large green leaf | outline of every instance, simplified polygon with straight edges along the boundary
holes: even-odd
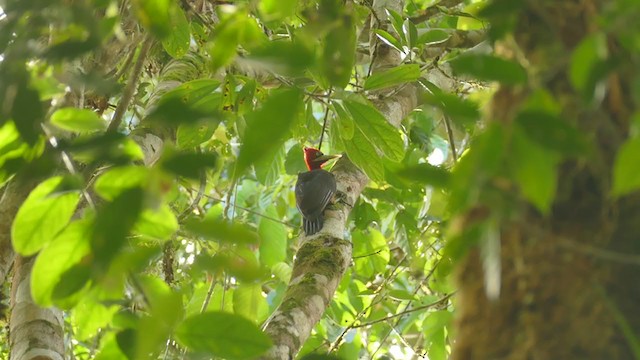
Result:
[[[289,17],[295,14],[298,1],[296,0],[262,0],[259,4],[260,14],[264,21],[269,22],[274,21],[278,21]]]
[[[639,189],[640,189],[640,173],[638,170],[638,164],[640,164],[640,138],[631,138],[621,145],[617,153],[613,169],[613,179],[612,194],[615,196],[620,196],[628,194]]]
[[[185,228],[195,234],[210,240],[214,240],[231,243],[244,244],[257,244],[259,241],[257,234],[246,225],[238,222],[231,223],[219,219],[205,218],[203,221],[195,218],[190,218],[185,223]]]
[[[94,185],[95,192],[104,199],[111,200],[124,191],[136,187],[145,187],[147,184],[151,176],[148,168],[141,166],[125,166],[123,167],[116,167],[108,170],[99,176]]]
[[[169,34],[162,42],[163,48],[174,58],[180,58],[184,56],[189,49],[191,37],[190,34],[190,25],[183,11],[178,6],[174,10],[172,15],[171,30]]]
[[[420,67],[416,64],[403,64],[383,72],[373,74],[365,80],[364,89],[367,90],[373,90],[391,87],[417,80],[420,76]]]
[[[426,163],[404,168],[398,171],[398,175],[401,177],[409,180],[431,185],[440,188],[446,188],[450,181],[450,173],[442,168],[440,168]]]
[[[375,229],[370,228],[367,232],[357,230],[352,233],[354,248],[353,253],[356,271],[360,275],[369,278],[379,273],[383,273],[390,259],[390,251],[386,239],[382,233]]]
[[[99,331],[109,325],[114,315],[119,309],[117,306],[108,306],[96,301],[89,300],[78,303],[72,314],[73,323],[77,326],[76,330],[74,334],[80,340],[86,341],[91,339]]]
[[[274,220],[279,218],[276,210],[274,206],[270,205],[264,213],[268,218],[264,217],[260,219],[258,230],[261,239],[260,250],[260,260],[262,264],[271,267],[277,263],[285,261],[287,249],[287,231],[284,225]]]
[[[343,140],[343,146],[350,160],[364,171],[369,177],[375,181],[380,181],[384,180],[384,167],[375,147],[373,145],[358,127],[354,132],[353,137],[349,140]]]
[[[212,355],[232,359],[244,359],[256,357],[262,354],[271,347],[271,341],[254,323],[240,316],[222,312],[207,312],[187,318],[178,328],[176,334],[178,341],[191,350],[208,353]]]
[[[215,168],[217,163],[217,154],[210,152],[181,151],[169,154],[163,158],[162,165],[164,170],[186,178],[199,179],[202,171],[209,168]]]
[[[80,132],[87,132],[100,131],[106,129],[106,122],[102,119],[93,111],[87,109],[69,108],[62,108],[53,113],[51,117],[51,123],[60,128],[71,131]]]
[[[63,274],[72,267],[79,262],[90,252],[90,245],[91,221],[85,219],[73,222],[62,232],[55,238],[53,242],[43,249],[39,254],[33,266],[31,278],[31,293],[34,300],[37,304],[43,307],[47,307],[52,305],[52,297],[54,289]]]
[[[144,192],[140,187],[135,187],[123,191],[110,202],[101,207],[97,213],[96,220],[92,235],[92,252],[94,256],[93,266],[100,271],[106,270],[114,258],[120,251],[125,244],[128,236],[133,227],[136,223],[143,209]]]
[[[433,83],[421,79],[420,81],[428,91],[425,95],[425,101],[429,104],[441,109],[444,114],[461,125],[465,125],[474,124],[480,115],[477,104],[471,101],[463,99],[456,95],[444,92]]]
[[[525,83],[527,80],[527,74],[524,68],[518,63],[491,55],[479,54],[474,54],[470,55],[462,55],[451,61],[451,65],[455,74],[468,74],[480,80],[491,81],[497,81],[509,85],[516,85]]]
[[[339,25],[332,28],[324,39],[324,45],[321,57],[320,66],[322,72],[329,81],[331,85],[341,88],[347,86],[351,77],[353,66],[355,62],[356,40],[356,35],[355,20],[350,16],[346,15],[341,17]]]
[[[370,105],[348,100],[343,103],[352,116],[356,126],[368,140],[371,144],[381,151],[384,156],[393,161],[399,161],[403,159],[404,155],[404,143],[398,130],[391,125],[379,111]]]
[[[133,2],[136,16],[142,25],[146,27],[150,31],[159,38],[163,39],[170,35],[172,30],[171,25],[172,21],[171,16],[171,7],[173,3],[171,0],[135,0]]]
[[[61,230],[65,228],[74,212],[80,198],[79,191],[60,191],[64,181],[64,177],[53,177],[42,182],[31,192],[18,211],[12,225],[11,234],[12,242],[15,250],[22,255],[27,256],[34,254],[51,241]]]
[[[262,294],[262,288],[260,284],[250,284],[243,284],[237,287],[234,292],[233,303],[233,309],[235,314],[243,316],[248,319],[252,319],[258,324],[266,318],[268,311],[268,305],[266,299]]]
[[[524,197],[537,207],[542,213],[547,214],[550,210],[551,205],[555,196],[557,184],[557,164],[560,159],[557,154],[531,141],[520,131],[515,131],[513,138],[513,145],[510,156],[514,177],[517,182]]]
[[[593,96],[597,80],[599,76],[598,69],[605,59],[607,55],[607,39],[605,34],[599,32],[584,38],[573,51],[569,71],[569,78],[573,87],[586,97],[585,98],[589,99]]]
[[[192,124],[197,124],[203,121],[207,121],[208,126],[215,128],[221,119],[220,110],[222,99],[222,94],[217,90],[221,83],[219,80],[205,79],[198,79],[183,84],[176,88],[164,94],[152,108],[147,116],[151,120],[169,125]]]
[[[134,231],[138,234],[151,239],[163,241],[167,240],[179,229],[179,225],[175,215],[171,209],[167,204],[163,204],[160,207],[147,209],[143,211],[135,226]]]
[[[531,110],[526,110],[517,115],[516,122],[524,129],[527,136],[534,141],[544,146],[549,149],[554,150],[567,155],[578,155],[584,153],[587,148],[587,143],[584,137],[580,131],[570,124],[567,121],[545,111]]]
[[[261,159],[283,144],[291,126],[302,109],[301,94],[297,89],[290,89],[289,90],[279,91],[270,96],[262,107],[255,112],[247,115],[247,127],[236,165],[235,174],[236,177],[240,176],[248,167]]]

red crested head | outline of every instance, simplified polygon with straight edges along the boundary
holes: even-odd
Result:
[[[331,159],[339,157],[339,155],[325,155],[318,149],[313,148],[309,147],[304,147],[303,149],[305,162],[309,171],[319,169],[321,169],[324,164]]]

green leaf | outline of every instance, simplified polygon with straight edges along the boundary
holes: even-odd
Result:
[[[270,205],[263,214],[271,218],[262,217],[260,220],[258,230],[261,240],[260,249],[260,260],[262,264],[271,267],[277,263],[285,261],[287,249],[287,230],[283,224],[271,219],[278,219],[279,219],[278,213],[273,205]]]
[[[598,77],[598,65],[602,63],[607,57],[607,39],[604,33],[598,32],[584,38],[573,51],[571,58],[571,62],[569,70],[569,78],[573,87],[590,100],[593,95]]]
[[[467,74],[475,77],[480,80],[489,81],[497,81],[504,84],[511,85],[524,84],[527,80],[527,74],[524,68],[516,62],[500,58],[492,55],[476,54],[470,55],[463,55],[453,59],[450,63],[455,74]]]
[[[383,234],[376,230],[371,228],[366,233],[359,230],[352,232],[354,248],[353,254],[356,271],[359,275],[369,278],[377,274],[383,273],[387,264],[389,263],[390,255],[390,251],[386,239]]]
[[[351,140],[353,137],[355,129],[355,125],[354,121],[352,117],[344,108],[340,103],[333,103],[335,114],[337,115],[338,119],[337,125],[339,130],[340,137],[344,140]]]
[[[277,182],[281,175],[281,168],[284,161],[284,147],[282,147],[273,153],[268,155],[260,161],[254,164],[255,173],[256,177],[263,185],[267,186],[271,186]]]
[[[354,18],[346,15],[341,17],[339,25],[332,28],[324,38],[324,45],[320,63],[321,70],[325,77],[329,80],[330,84],[339,88],[343,88],[347,86],[351,77],[353,67],[355,62],[356,40],[356,31]]]
[[[216,127],[211,125],[218,125],[207,122],[200,122],[202,123],[188,124],[180,124],[177,130],[176,139],[177,146],[182,149],[192,149],[211,139],[215,131]]]
[[[308,170],[304,161],[302,149],[296,145],[291,147],[287,153],[285,160],[285,170],[287,174],[292,175],[297,175],[298,173],[308,171]]]
[[[94,256],[93,267],[100,271],[106,270],[112,261],[126,243],[128,235],[137,221],[143,209],[144,192],[141,188],[135,187],[123,191],[110,202],[106,204],[98,211],[95,224],[92,235],[92,252]]]
[[[74,335],[80,340],[86,341],[93,337],[100,329],[108,326],[114,315],[118,310],[118,306],[105,306],[104,304],[90,300],[86,300],[78,303],[78,304],[74,309],[72,315],[72,321],[76,326]]]
[[[403,64],[383,72],[373,74],[365,80],[364,89],[367,90],[373,90],[391,87],[417,80],[420,76],[420,67],[416,64]]]
[[[163,204],[159,207],[144,210],[134,228],[135,232],[148,238],[155,240],[166,241],[180,228],[176,217],[168,204]]]
[[[142,317],[139,323],[135,338],[136,342],[136,359],[148,358],[148,354],[156,353],[164,347],[167,338],[175,329],[183,318],[184,313],[181,294],[170,288],[164,281],[159,278],[150,276],[139,276],[137,281],[144,295],[149,307],[149,316]]]
[[[446,31],[438,29],[418,29],[418,37],[417,44],[423,44],[427,45],[438,44],[444,42],[450,38],[451,34]]]
[[[186,347],[194,351],[206,352],[216,356],[232,359],[240,359],[256,357],[267,351],[271,346],[271,341],[254,323],[240,316],[222,312],[206,312],[188,318],[179,326],[176,332],[176,339]]]
[[[172,58],[180,58],[184,56],[189,49],[190,43],[190,25],[185,15],[183,10],[176,6],[171,17],[171,30],[167,37],[163,39],[162,43],[163,47]]]
[[[172,0],[134,0],[133,3],[136,16],[142,25],[159,38],[163,39],[169,36],[172,30],[171,27],[171,10]]]
[[[112,200],[125,190],[137,187],[145,188],[150,178],[149,169],[143,166],[125,166],[121,167],[116,167],[108,170],[99,176],[94,185],[95,192],[106,200]]]
[[[62,129],[78,132],[86,132],[101,131],[106,129],[106,122],[102,119],[93,111],[87,109],[69,108],[62,108],[53,113],[51,117],[51,123]]]
[[[381,151],[384,156],[393,161],[399,161],[403,159],[404,155],[404,143],[398,130],[391,125],[380,112],[370,105],[362,104],[354,101],[346,100],[344,104],[346,108],[352,116],[355,122],[356,127],[358,127],[369,142]]]
[[[229,243],[246,244],[257,244],[259,241],[257,234],[246,225],[238,222],[231,223],[218,219],[206,218],[203,220],[199,220],[195,218],[190,218],[185,221],[185,228],[192,233],[210,240],[216,240]]]
[[[376,29],[375,32],[379,39],[386,43],[388,45],[392,47],[396,50],[402,52],[402,46],[400,42],[392,35],[385,31],[381,29]]]
[[[375,181],[380,181],[384,180],[384,167],[376,149],[366,136],[362,132],[359,128],[355,130],[353,138],[350,140],[343,140],[343,146],[350,160],[364,171],[369,177]]]
[[[578,130],[563,119],[544,111],[532,110],[530,111],[524,111],[517,115],[516,122],[524,129],[527,136],[534,141],[544,146],[549,149],[554,150],[567,155],[578,155],[584,153],[587,148],[587,143],[583,136]]]
[[[444,92],[434,84],[427,81],[421,80],[420,82],[426,87],[429,92],[425,94],[425,102],[434,106],[442,110],[445,115],[451,117],[451,119],[462,125],[472,124],[479,118],[480,114],[476,103],[463,99],[456,95]]]
[[[278,21],[295,15],[298,2],[298,0],[262,0],[259,4],[260,13],[263,20],[267,22]]]
[[[235,178],[241,174],[251,165],[260,160],[274,150],[283,145],[285,138],[288,133],[291,126],[302,108],[301,93],[295,89],[279,91],[269,97],[262,107],[253,113],[247,115],[247,125],[235,170]]]
[[[164,170],[183,177],[194,179],[199,179],[202,171],[216,167],[218,155],[210,152],[195,152],[183,151],[179,152],[173,153],[165,157],[162,162],[162,167]]]
[[[216,128],[221,118],[220,111],[222,99],[222,94],[217,90],[221,83],[219,80],[205,79],[198,79],[183,84],[172,90],[164,94],[150,111],[147,117],[150,120],[173,126],[181,124],[197,124],[205,120],[209,126]]]
[[[10,115],[23,140],[31,145],[35,144],[40,133],[40,124],[45,115],[38,92],[21,81],[16,88],[12,90],[16,92],[13,97],[13,103],[9,105]]]
[[[617,153],[613,169],[613,179],[612,194],[615,196],[621,196],[629,194],[639,189],[640,189],[640,173],[638,170],[638,164],[640,164],[640,138],[630,138],[621,145]]]
[[[442,168],[425,163],[405,168],[398,171],[398,176],[408,180],[430,185],[440,188],[447,188],[450,181],[450,173]]]
[[[73,222],[67,227],[46,247],[39,253],[33,267],[30,280],[32,297],[37,304],[43,307],[47,307],[53,305],[52,298],[53,292],[61,277],[65,272],[78,263],[90,252],[90,234],[92,222],[86,219]]]
[[[262,294],[262,288],[260,284],[242,284],[235,289],[233,300],[233,309],[235,314],[243,316],[246,318],[251,319],[256,323],[260,323],[266,318],[268,311],[268,305],[266,299]]]
[[[59,187],[63,185],[64,178],[59,176],[48,179],[41,183],[31,192],[18,211],[11,229],[12,244],[17,252],[25,256],[33,255],[52,240],[60,231],[66,227],[74,212],[79,200],[79,191],[69,191],[56,193]]]
[[[357,228],[363,230],[367,229],[372,222],[380,222],[380,216],[376,210],[372,205],[367,202],[361,200],[356,203],[356,205],[351,213],[351,217],[352,217]]]
[[[300,41],[272,41],[264,44],[251,50],[251,52],[246,61],[252,66],[280,74],[290,76],[299,76],[304,74],[307,69],[314,67],[315,55],[311,48],[306,44]]]
[[[513,146],[509,157],[514,173],[514,177],[517,182],[524,197],[532,203],[538,210],[544,214],[548,214],[555,197],[558,173],[557,168],[557,164],[560,159],[558,155],[529,140],[521,131],[515,131],[513,138]]]

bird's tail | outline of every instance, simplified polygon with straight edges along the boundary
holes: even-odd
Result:
[[[303,218],[303,228],[306,235],[308,236],[312,235],[316,233],[322,229],[323,225],[323,219],[322,215],[314,218]]]

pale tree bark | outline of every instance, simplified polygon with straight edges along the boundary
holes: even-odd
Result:
[[[4,193],[0,199],[0,283],[5,281],[13,264],[15,256],[11,241],[11,226],[18,210],[26,198],[37,183],[35,180],[27,180],[19,178],[15,178],[8,182],[4,189]]]
[[[62,311],[56,308],[41,308],[32,301],[30,286],[30,276],[35,257],[26,258],[20,256],[16,259],[11,299],[10,336],[11,360],[29,360],[33,359],[46,360],[64,360],[64,323]]]
[[[511,218],[501,224],[501,288],[499,297],[492,301],[487,298],[483,284],[483,265],[479,252],[474,250],[458,265],[457,340],[453,346],[453,359],[629,359],[638,357],[637,337],[640,332],[640,315],[637,309],[640,293],[637,280],[640,276],[638,264],[640,224],[639,193],[616,200],[610,196],[612,167],[617,150],[629,135],[630,117],[633,112],[632,81],[638,78],[638,68],[625,48],[619,45],[614,34],[604,32],[610,57],[621,60],[604,80],[606,92],[600,101],[589,102],[569,82],[570,54],[582,40],[598,31],[607,2],[597,0],[524,2],[518,11],[513,40],[500,45],[506,56],[522,53],[536,73],[529,83],[545,89],[562,110],[561,119],[575,125],[592,140],[593,147],[584,161],[567,160],[559,166],[558,191],[550,216],[543,216],[526,204],[510,205]],[[526,97],[521,88],[503,87],[494,95],[491,118],[509,125]],[[482,203],[461,217],[470,220],[481,209],[490,209],[492,204]]]

